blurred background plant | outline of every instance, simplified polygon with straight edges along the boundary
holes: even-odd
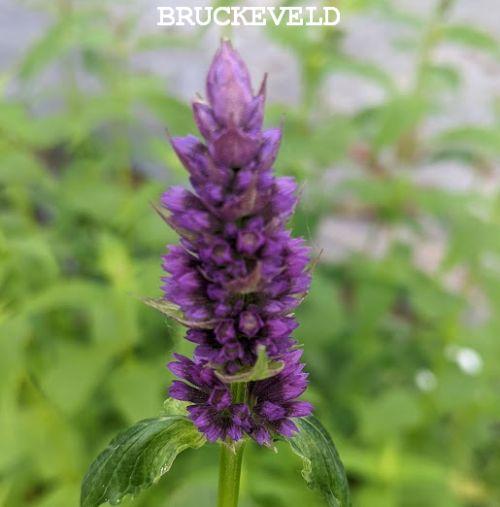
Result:
[[[295,234],[305,235],[319,254],[312,291],[300,311],[298,337],[303,342],[312,384],[309,397],[336,440],[349,474],[355,507],[492,507],[500,505],[500,339],[500,316],[494,311],[500,300],[500,107],[500,48],[496,33],[500,7],[495,0],[430,0],[422,2],[379,0],[337,1],[344,17],[340,27],[235,28],[230,36],[252,66],[255,80],[270,71],[270,125],[285,116],[285,139],[276,170],[303,181],[303,200],[293,225]],[[188,182],[165,139],[164,127],[180,135],[195,131],[187,102],[202,85],[202,78],[220,35],[219,29],[157,29],[154,1],[43,0],[19,2],[0,0],[1,7],[0,189],[0,506],[67,507],[78,504],[79,483],[90,461],[117,430],[159,412],[171,376],[164,367],[174,347],[188,349],[180,329],[140,303],[140,295],[158,296],[161,252],[175,238],[151,208],[167,184]],[[243,507],[289,507],[322,504],[297,478],[301,463],[281,446],[278,455],[254,447],[245,459],[242,489]],[[216,448],[183,455],[159,486],[126,504],[147,507],[212,506],[215,498]]]

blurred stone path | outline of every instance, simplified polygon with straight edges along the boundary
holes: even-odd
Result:
[[[429,136],[453,126],[469,124],[487,126],[494,122],[500,96],[500,62],[482,51],[450,44],[441,44],[434,56],[436,63],[450,65],[458,70],[462,81],[460,86],[442,97],[442,109],[426,121],[423,134]],[[345,54],[369,62],[386,71],[402,91],[411,86],[416,56],[406,49],[398,49],[398,44],[412,34],[407,28],[375,14],[365,13],[344,17],[342,26],[346,34],[343,43]],[[256,83],[266,71],[273,71],[269,82],[269,100],[293,105],[300,104],[302,90],[299,66],[292,52],[267,39],[258,27],[241,27],[233,36],[234,42],[249,64]],[[202,87],[205,71],[220,36],[219,27],[212,27],[203,35],[203,43],[193,48],[175,48],[143,54],[133,62],[137,69],[146,69],[159,75],[164,79],[169,91],[184,101],[189,101]],[[373,255],[382,255],[388,245],[401,231],[373,230],[373,225],[368,220],[347,216],[325,218],[319,229],[318,242],[325,250],[325,258],[334,262],[342,259],[351,252],[370,249]],[[12,65],[45,30],[50,23],[48,15],[33,10],[16,0],[0,0],[0,68],[5,69]],[[386,92],[372,81],[338,71],[326,80],[321,91],[321,100],[332,113],[354,114],[367,107],[382,103],[386,98]],[[498,191],[500,185],[499,166],[486,179],[465,164],[454,162],[442,162],[415,168],[413,177],[417,183],[458,192],[476,190],[487,192]],[[499,38],[500,0],[458,0],[447,19],[451,22],[475,26]],[[416,251],[415,258],[424,271],[432,271],[443,254],[445,231],[436,232],[433,224],[429,230],[429,242],[418,242],[421,251]],[[137,9],[141,14],[138,20],[139,29],[145,33],[158,31],[156,5],[177,5],[174,1],[138,0],[116,9]],[[397,4],[403,11],[429,17],[436,0],[397,0]],[[59,69],[54,67],[40,75],[40,88],[58,80]],[[151,173],[157,173],[138,154],[137,166]],[[148,123],[146,127],[162,134],[164,126]],[[202,1],[188,0],[183,5],[203,5]],[[330,170],[349,172],[351,168],[337,168]]]

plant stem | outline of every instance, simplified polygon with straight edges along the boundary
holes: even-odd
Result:
[[[234,450],[225,445],[221,445],[219,477],[218,507],[237,507],[238,503],[239,490],[241,467],[244,447],[245,443],[236,443]]]
[[[242,460],[245,442],[243,440],[230,445],[221,444],[219,478],[218,507],[237,507],[238,503],[239,489]],[[231,385],[232,403],[245,403],[247,395],[247,385],[244,383],[235,383]]]

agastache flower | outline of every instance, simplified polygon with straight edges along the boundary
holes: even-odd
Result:
[[[193,105],[194,118],[205,143],[192,136],[171,138],[171,145],[189,173],[193,192],[179,187],[170,188],[162,197],[163,217],[180,235],[180,245],[171,247],[163,259],[163,269],[170,275],[163,278],[164,299],[180,308],[189,327],[186,338],[196,344],[193,360],[179,355],[168,367],[180,380],[174,381],[170,391],[171,397],[191,403],[188,410],[194,423],[210,440],[237,441],[247,434],[261,444],[269,445],[276,435],[291,436],[297,429],[292,419],[309,415],[312,409],[311,404],[296,400],[306,389],[307,381],[292,332],[298,326],[292,312],[309,289],[310,276],[306,269],[309,259],[309,250],[302,239],[293,238],[285,228],[297,202],[295,181],[291,178],[273,176],[272,169],[281,141],[281,128],[262,129],[266,84],[265,78],[258,92],[254,96],[247,67],[229,42],[223,41],[209,69],[206,87],[207,102],[197,100]],[[244,376],[255,368],[264,349],[267,361],[279,366],[263,377]],[[234,384],[245,381],[243,399],[236,399]]]

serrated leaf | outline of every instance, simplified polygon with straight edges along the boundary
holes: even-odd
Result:
[[[169,415],[157,418],[147,419],[140,422],[119,434],[91,465],[82,483],[80,507],[97,507],[106,502],[113,504],[119,503],[125,495],[134,495],[154,484],[170,469],[177,455],[188,448],[200,448],[206,440],[189,419],[181,415]]]
[[[287,439],[293,451],[303,459],[303,465],[302,475],[311,489],[318,491],[326,501],[329,507],[350,507],[349,489],[345,471],[339,455],[331,438],[318,419],[312,416],[294,420],[300,430],[294,437]]]
[[[262,380],[276,375],[282,371],[284,367],[284,362],[268,359],[265,345],[259,345],[257,349],[257,359],[255,363],[252,367],[243,370],[233,375],[226,374],[223,372],[215,370],[215,375],[221,380],[226,383],[247,382]]]
[[[186,318],[178,306],[159,298],[158,299],[147,297],[141,299],[145,304],[157,310],[181,324],[187,327],[201,329],[211,329],[213,326],[213,321],[191,321]]]

